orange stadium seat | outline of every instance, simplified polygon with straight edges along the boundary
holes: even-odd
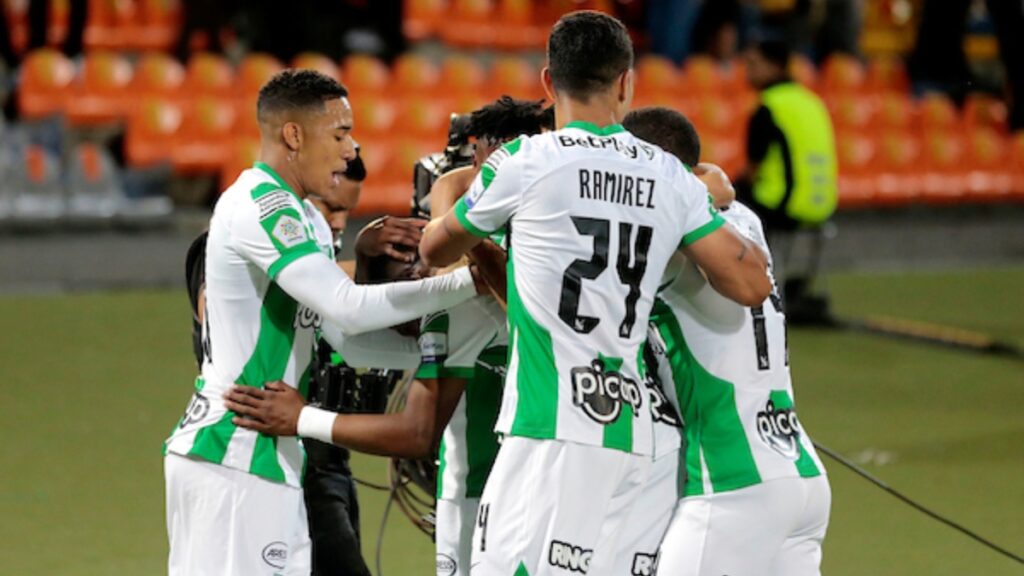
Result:
[[[525,50],[529,49],[544,50],[549,28],[538,24],[535,19],[534,3],[530,0],[499,0],[495,21],[501,23],[497,27],[495,42],[496,47],[503,49],[518,50]]]
[[[722,168],[730,177],[735,178],[746,164],[744,153],[744,140],[738,135],[731,135],[711,133],[701,134],[701,162],[708,162],[716,164]]]
[[[314,52],[303,52],[295,57],[291,63],[291,67],[297,69],[306,69],[318,71],[336,80],[341,80],[341,72],[336,63],[326,56],[322,54]]]
[[[251,167],[258,158],[260,147],[259,138],[243,137],[231,139],[226,159],[220,171],[220,187],[219,192],[226,190],[238,177],[242,171]]]
[[[386,163],[378,174],[371,173],[369,164],[367,170],[367,183],[354,214],[378,214],[385,213],[406,217],[410,212],[412,192],[412,178],[414,165],[422,157],[438,150],[439,146],[432,140],[404,138],[393,142],[389,148],[383,150],[365,142],[363,152],[373,165],[380,165],[373,157],[386,151],[388,155]]]
[[[483,94],[487,74],[476,59],[468,56],[455,55],[446,57],[442,62],[441,73],[441,81],[439,85],[439,96],[446,97],[457,94],[463,95],[470,94]]]
[[[545,96],[541,82],[540,69],[536,67],[526,59],[514,56],[504,56],[496,59],[491,66],[489,79],[487,86],[488,98],[493,99],[505,94],[522,99],[539,99]]]
[[[357,137],[360,147],[360,154],[367,172],[366,185],[371,185],[388,181],[387,170],[394,152],[394,143],[392,137],[372,136],[363,137]],[[368,195],[364,193],[360,198],[364,198]]]
[[[874,171],[877,176],[876,203],[889,206],[910,204],[919,197],[922,187],[921,170],[922,144],[920,138],[907,131],[890,131],[883,134],[877,139]]]
[[[878,57],[869,61],[867,69],[867,84],[870,89],[877,93],[895,92],[908,93],[910,88],[908,76],[901,60],[893,57]]]
[[[86,54],[82,64],[81,72],[72,87],[66,110],[69,121],[76,125],[100,124],[108,123],[124,119],[130,108],[129,103],[132,98],[128,89],[133,73],[132,68],[126,59],[115,53],[107,51],[94,51]]]
[[[741,110],[741,105],[737,100],[726,98],[699,98],[695,101],[687,101],[679,102],[675,107],[690,118],[700,134],[711,132],[732,137],[745,137],[746,127],[749,114]],[[691,109],[690,102],[694,102],[696,106]]]
[[[178,60],[167,54],[160,52],[147,52],[140,57],[136,64],[133,77],[128,89],[133,96],[133,100],[141,96],[172,96],[180,90],[185,80],[185,68]]]
[[[50,2],[47,18],[46,42],[48,46],[55,47],[60,47],[67,37],[69,23],[70,9],[70,5],[67,0]]]
[[[822,67],[819,87],[823,93],[861,93],[866,83],[866,74],[863,64],[853,56],[838,53],[829,56]]]
[[[930,93],[922,97],[918,105],[922,127],[927,131],[943,130],[948,131],[960,130],[962,127],[959,115],[955,105],[949,97],[936,93]]]
[[[874,170],[877,151],[876,144],[871,138],[865,135],[851,132],[838,134],[837,143],[837,150],[840,173],[838,178],[839,204],[840,208],[855,208],[871,206],[874,200],[877,183]]]
[[[236,114],[234,131],[245,137],[259,138],[260,134],[257,116],[257,111],[258,93],[252,93],[234,101]]]
[[[260,89],[276,73],[284,69],[284,65],[274,56],[264,53],[250,53],[244,57],[238,66],[234,93],[236,97],[244,98],[258,93]]]
[[[719,70],[719,66],[712,58],[705,56],[693,56],[686,61],[683,68],[684,76],[684,85],[688,90],[704,95],[721,94],[724,90],[723,73]]]
[[[397,110],[395,104],[388,100],[365,97],[352,99],[352,104],[354,120],[354,128],[353,132],[356,136],[357,140],[362,141],[364,137],[371,138],[388,136],[395,124]]]
[[[170,50],[176,42],[180,31],[182,15],[181,0],[138,0],[138,7],[136,20],[129,34],[128,42],[130,47],[136,50]]]
[[[176,172],[184,174],[211,173],[219,173],[229,156],[230,146],[235,137],[233,131],[236,121],[236,109],[233,102],[213,97],[201,97],[189,105],[181,126],[171,143],[171,160]]]
[[[1012,194],[1015,199],[1019,201],[1024,201],[1024,130],[1020,130],[1011,136],[1011,146],[1010,153],[1013,177],[1012,190]]]
[[[136,4],[131,0],[89,0],[86,23],[83,33],[83,44],[88,49],[100,49],[121,50],[129,47],[129,34],[136,16]]]
[[[182,105],[165,98],[147,97],[139,105],[129,118],[126,128],[124,150],[127,165],[131,167],[147,167],[171,161],[171,142],[181,127],[184,116]]]
[[[401,127],[401,135],[416,138],[433,139],[439,148],[446,140],[451,109],[443,103],[431,98],[423,98],[411,98],[404,101],[398,110],[397,125]]]
[[[19,54],[25,51],[29,43],[28,6],[28,2],[15,2],[9,1],[0,2],[0,9],[4,10],[11,44],[14,51]]]
[[[353,99],[363,98],[370,95],[381,95],[387,93],[390,82],[391,72],[384,62],[371,56],[361,55],[354,55],[346,58],[342,64],[342,77],[345,84],[353,95]]]
[[[494,18],[496,13],[494,0],[452,0],[452,5],[447,14],[446,24],[437,31],[444,43],[456,46],[471,47],[481,47],[493,44],[497,37],[497,32],[500,27]]]
[[[790,61],[789,70],[791,77],[799,83],[808,88],[813,90],[817,88],[818,78],[818,72],[811,60],[800,54],[794,54]]]
[[[636,64],[636,94],[668,94],[677,95],[682,91],[682,76],[679,70],[669,58],[651,54],[642,56]]]
[[[65,109],[69,95],[69,90],[75,75],[74,66],[70,60],[58,51],[48,48],[34,50],[25,58],[20,69],[20,86],[16,93],[19,112],[22,117],[28,119],[36,119],[62,113]]]
[[[449,6],[447,0],[404,0],[404,7],[402,29],[406,38],[413,41],[421,41],[435,36],[442,25]]]
[[[1008,199],[1012,195],[1014,174],[1011,158],[1011,142],[997,129],[990,127],[980,127],[968,133],[968,170],[966,178],[966,191],[971,200],[1000,201]]]
[[[989,94],[979,93],[972,93],[967,96],[964,107],[963,118],[967,130],[971,131],[981,128],[992,128],[1004,134],[1008,128],[1008,109],[1004,100]]]
[[[416,98],[431,94],[440,88],[440,73],[437,67],[431,60],[415,54],[407,53],[397,57],[392,68],[392,77],[391,86],[399,97],[411,97]]]
[[[220,55],[206,52],[192,54],[186,65],[186,74],[181,93],[183,97],[189,99],[204,96],[212,96],[231,97],[237,95],[237,88],[235,84],[235,73],[225,57]]]
[[[854,94],[842,94],[830,99],[825,102],[829,109],[832,120],[837,130],[868,130],[874,128],[878,105],[878,99]]]
[[[916,124],[918,112],[916,103],[906,94],[889,93],[879,97],[876,118],[876,122],[881,129],[909,129]]]
[[[922,199],[930,203],[943,204],[959,202],[967,198],[967,168],[963,161],[966,156],[965,144],[961,133],[937,130],[925,133],[923,140],[923,148]]]

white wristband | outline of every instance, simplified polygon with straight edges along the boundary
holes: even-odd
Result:
[[[333,443],[332,435],[334,421],[338,414],[333,412],[306,405],[300,412],[297,424],[297,434],[302,437],[314,439],[326,443]]]

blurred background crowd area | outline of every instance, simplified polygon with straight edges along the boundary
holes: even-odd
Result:
[[[505,93],[522,98],[543,98],[539,78],[547,32],[560,15],[574,9],[597,9],[615,14],[629,26],[638,48],[636,105],[668,105],[686,112],[701,132],[704,160],[718,163],[734,176],[744,168],[747,123],[759,100],[745,78],[742,50],[756,37],[784,37],[795,52],[791,75],[824,97],[836,129],[841,210],[929,204],[1015,202],[1024,200],[1024,21],[1021,0],[380,0],[293,0],[286,2],[183,0],[2,0],[0,97],[5,104],[0,155],[0,229],[49,228],[68,222],[85,226],[158,226],[172,220],[176,206],[207,206],[259,153],[254,103],[261,84],[284,66],[316,68],[345,82],[352,94],[357,138],[369,173],[357,212],[408,214],[413,162],[444,147],[450,113],[469,111]]]

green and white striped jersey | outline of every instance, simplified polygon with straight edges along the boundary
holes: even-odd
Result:
[[[460,378],[466,381],[464,392],[444,432],[439,451],[439,463],[436,498],[449,500],[480,497],[499,449],[498,436],[494,429],[500,405],[507,362],[508,342],[505,313],[492,297],[478,297],[450,309],[425,317],[422,323],[420,339],[421,363],[417,378]]]
[[[671,285],[661,292],[652,312],[650,341],[659,359],[657,369],[663,382],[675,384],[665,391],[684,421],[685,447],[682,456],[687,476],[684,494],[688,496],[735,490],[777,478],[798,476],[811,477],[825,473],[808,435],[797,419],[788,360],[785,320],[779,297],[773,293],[760,307],[744,307],[716,293],[693,263],[687,263]],[[750,209],[736,202],[723,215],[737,230],[768,251],[760,220]]]
[[[641,343],[647,338],[647,321],[658,285],[669,258],[679,246],[694,242],[720,227],[723,222],[709,202],[706,187],[674,157],[614,125],[602,128],[583,122],[574,122],[555,132],[518,139],[503,146],[489,158],[468,192],[455,206],[455,214],[469,232],[483,237],[505,228],[509,237],[508,304],[511,354],[497,430],[508,435],[564,440],[647,455],[653,452],[651,403],[643,382],[645,374]]]
[[[305,392],[309,380],[315,327],[320,317],[293,299],[273,281],[284,268],[301,257],[318,252],[331,255],[331,244],[317,244],[311,218],[318,215],[310,204],[301,202],[287,184],[267,165],[257,162],[252,169],[245,170],[218,200],[210,224],[206,261],[205,320],[203,329],[204,363],[190,406],[164,446],[167,452],[195,457],[298,487],[306,456],[296,437],[274,437],[236,427],[222,401],[222,395],[233,383],[260,387],[267,381],[280,380]]]

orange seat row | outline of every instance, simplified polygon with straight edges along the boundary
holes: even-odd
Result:
[[[1024,132],[1008,137],[992,127],[980,127],[968,133],[940,131],[927,132],[923,135],[905,131],[885,131],[880,134],[858,132],[840,133],[837,139],[840,172],[839,187],[841,207],[883,206],[906,205],[920,201],[939,204],[962,202],[1024,200]]]
[[[105,49],[138,51],[170,49],[177,41],[182,19],[182,8],[180,0],[88,0],[85,27],[82,40],[86,49]],[[29,42],[28,2],[6,1],[0,9],[5,9],[12,46],[17,52],[24,52]],[[70,7],[67,0],[48,2],[47,45],[58,46],[65,42],[68,32]]]

